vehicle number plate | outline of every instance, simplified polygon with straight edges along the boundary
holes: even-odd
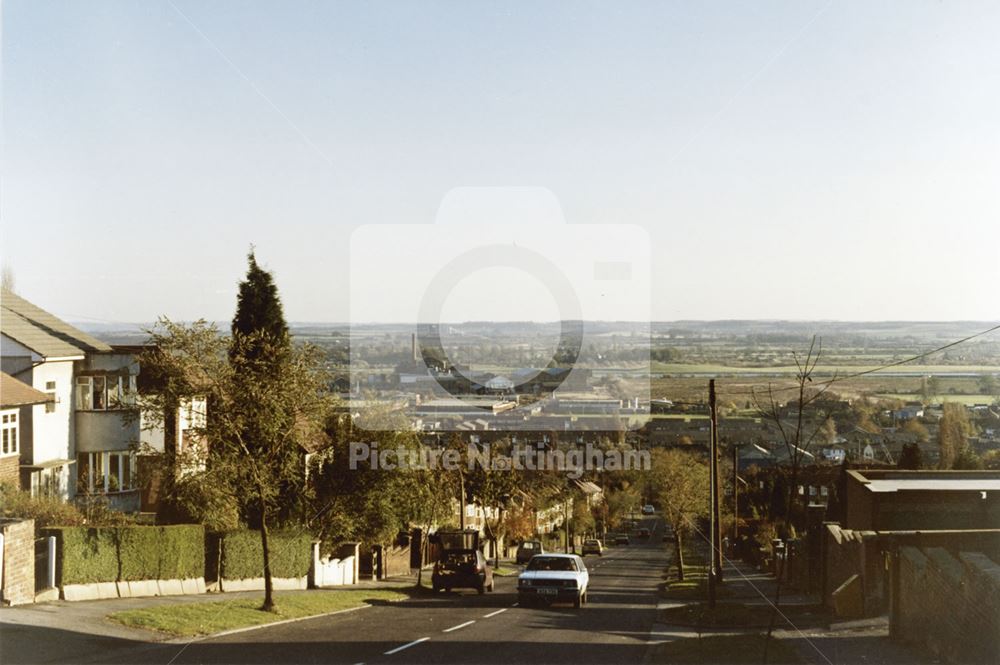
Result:
[[[557,589],[543,587],[538,589],[538,594],[549,595],[557,595]]]

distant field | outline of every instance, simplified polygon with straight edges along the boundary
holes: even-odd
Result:
[[[946,394],[931,396],[925,400],[920,395],[897,393],[889,393],[887,394],[879,394],[878,397],[886,399],[896,399],[904,401],[918,400],[932,403],[943,402],[956,402],[964,405],[987,404],[991,404],[995,398],[994,396],[979,394]]]
[[[651,371],[655,373],[674,374],[717,374],[721,375],[790,374],[794,375],[798,370],[796,366],[750,367],[731,366],[715,364],[692,364],[652,362]],[[1000,366],[994,365],[900,365],[885,370],[879,373],[898,374],[910,374],[918,376],[936,374],[975,373],[1000,373]],[[814,373],[823,375],[850,374],[875,369],[882,365],[818,365]]]

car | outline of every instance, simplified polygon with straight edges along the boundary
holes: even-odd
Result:
[[[647,515],[651,515],[655,514],[655,507],[651,504],[645,504],[641,510],[642,514]]]
[[[650,529],[646,528],[641,528],[636,531],[636,536],[642,538],[649,538],[651,534]]]
[[[630,545],[630,540],[628,534],[618,534],[615,536],[614,543],[616,545]]]
[[[589,554],[596,554],[602,557],[603,553],[603,546],[600,540],[594,539],[588,539],[583,542],[581,553],[584,557]]]
[[[544,548],[540,541],[524,541],[519,546],[516,552],[515,561],[518,564],[525,564],[535,555],[544,553]]]
[[[452,549],[443,552],[434,567],[432,575],[432,587],[435,592],[443,590],[450,591],[456,588],[473,588],[480,594],[494,590],[493,572],[481,551],[477,549]]]
[[[581,556],[570,554],[541,554],[533,557],[518,578],[517,584],[519,604],[525,606],[540,604],[548,605],[558,602],[572,602],[575,608],[579,608],[588,602],[589,573]]]

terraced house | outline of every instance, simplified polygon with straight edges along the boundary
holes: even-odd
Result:
[[[20,487],[36,495],[56,496],[68,501],[80,493],[106,495],[113,508],[125,511],[139,511],[140,502],[133,445],[140,439],[140,423],[127,415],[133,404],[139,367],[131,350],[112,347],[5,289],[0,294],[0,369],[13,379],[44,395],[44,400],[17,406],[17,431]]]

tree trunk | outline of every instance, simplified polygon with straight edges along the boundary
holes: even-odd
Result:
[[[685,578],[684,573],[684,565],[682,545],[681,534],[679,529],[674,528],[674,535],[675,557],[678,577],[678,581],[684,581]]]
[[[420,588],[422,584],[422,574],[424,561],[425,559],[427,543],[427,530],[421,530],[421,538],[419,548],[419,556],[418,569],[416,583],[416,587]]]
[[[274,612],[276,609],[273,597],[273,583],[270,562],[269,544],[265,502],[261,495],[261,513],[260,520],[262,549],[264,569],[265,596],[263,605],[261,609],[268,612]]]

